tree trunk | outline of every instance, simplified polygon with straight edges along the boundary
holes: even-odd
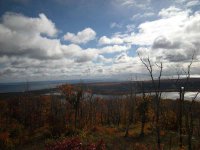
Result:
[[[77,128],[77,120],[78,112],[78,108],[76,106],[75,113],[75,128]]]
[[[179,147],[182,148],[183,147],[183,143],[182,130],[182,123],[183,109],[183,100],[184,96],[183,98],[184,95],[183,90],[184,89],[180,88],[180,94],[179,109]]]
[[[129,128],[130,124],[128,120],[126,127],[126,129],[124,137],[128,137],[129,135]]]
[[[161,150],[161,146],[160,131],[159,119],[160,111],[159,98],[157,94],[156,99],[157,99],[156,102],[157,100],[156,105],[157,105],[156,108],[157,106],[156,111],[156,127],[157,141],[157,146],[158,150]]]

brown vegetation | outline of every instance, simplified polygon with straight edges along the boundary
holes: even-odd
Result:
[[[109,100],[94,96],[91,91],[85,90],[81,87],[74,87],[70,85],[64,85],[60,87],[62,95],[50,95],[50,96],[26,94],[19,96],[7,98],[0,100],[0,106],[1,110],[0,117],[0,148],[4,150],[11,149],[32,149],[34,144],[39,149],[45,149],[45,142],[47,146],[51,143],[54,147],[59,141],[62,143],[71,143],[61,141],[70,141],[75,138],[80,143],[84,143],[81,147],[86,149],[88,145],[94,145],[101,141],[105,144],[105,149],[155,149],[156,145],[155,143],[156,123],[156,112],[154,106],[154,97],[146,94],[141,97],[131,97],[130,95],[110,98]],[[164,100],[160,102],[160,117],[159,121],[161,144],[161,149],[178,149],[178,136],[179,122],[176,114],[179,112],[179,101]],[[183,132],[183,148],[190,144],[191,144],[192,149],[199,149],[200,129],[200,122],[199,113],[200,103],[185,101],[183,117],[185,124],[182,124]],[[124,134],[127,129],[127,123],[129,126],[128,134],[124,138]],[[134,104],[134,108],[133,110],[132,104]],[[194,132],[188,132],[192,130]]]

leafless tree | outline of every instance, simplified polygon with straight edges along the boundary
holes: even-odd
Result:
[[[161,150],[161,146],[160,129],[159,121],[160,117],[160,105],[161,95],[162,93],[160,88],[161,82],[161,78],[163,69],[163,65],[161,61],[159,65],[157,63],[156,65],[159,69],[159,74],[156,80],[153,74],[154,73],[153,66],[153,65],[149,57],[145,59],[142,58],[138,52],[138,55],[141,61],[148,71],[152,82],[153,89],[155,93],[155,107],[156,123],[156,127],[157,143],[157,149],[160,150]],[[156,81],[157,79],[157,83]]]
[[[137,87],[137,83],[133,81],[132,77],[131,76],[130,87],[130,95],[128,97],[129,101],[128,116],[126,124],[125,137],[127,137],[129,133],[129,128],[132,123],[134,123],[135,118],[134,114],[135,116],[135,103],[136,99]]]
[[[187,65],[187,70],[186,72],[183,68],[183,72],[185,73],[186,79],[184,82],[183,86],[179,87],[180,88],[179,95],[180,95],[179,102],[179,147],[182,148],[183,146],[183,123],[182,125],[183,120],[182,117],[183,119],[184,103],[185,92],[188,91],[189,86],[188,86],[190,78],[191,67],[193,63],[195,54],[195,52],[193,52],[192,58],[188,66]],[[179,74],[178,77],[177,82],[180,79]]]
[[[199,93],[198,91],[193,98],[189,106],[188,112],[186,114],[185,121],[186,129],[188,136],[188,150],[192,150],[192,138],[194,126],[194,118],[193,111],[193,107],[195,103],[195,101]]]
[[[141,82],[142,96],[142,101],[140,106],[141,120],[141,129],[140,136],[143,137],[144,135],[144,129],[146,122],[147,118],[147,114],[146,114],[148,110],[148,105],[147,98],[144,88],[144,84],[145,83]]]

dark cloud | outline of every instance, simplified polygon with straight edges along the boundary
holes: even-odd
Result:
[[[93,56],[85,54],[86,55],[81,55],[76,58],[75,61],[75,62],[80,63],[88,62],[92,60],[93,58]]]
[[[15,72],[11,69],[9,68],[8,68],[2,71],[0,71],[0,76],[9,75]]]
[[[96,70],[100,73],[104,73],[102,72],[105,70],[101,69]]]
[[[152,48],[155,49],[160,49],[158,48],[167,49],[179,49],[181,44],[181,43],[177,41],[173,41],[173,42],[169,40],[163,36],[159,36],[161,37],[157,37],[153,43]]]
[[[171,62],[183,62],[189,60],[187,59],[192,59],[184,55],[179,53],[179,54],[174,55],[176,54],[172,54],[166,55],[164,59],[165,59]]]

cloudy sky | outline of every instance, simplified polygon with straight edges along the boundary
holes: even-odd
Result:
[[[194,77],[200,76],[200,0],[41,0],[0,0],[0,82],[25,81],[45,80],[70,79],[105,79],[107,78],[127,80],[130,76],[135,76],[139,77],[146,76],[147,72],[137,56],[138,52],[143,59],[149,57],[153,64],[163,62],[164,69],[163,73],[165,77],[171,77],[175,75],[177,71],[181,71],[186,68],[191,60],[193,53],[195,53],[194,61],[191,72]],[[154,66],[156,75],[158,69]]]

